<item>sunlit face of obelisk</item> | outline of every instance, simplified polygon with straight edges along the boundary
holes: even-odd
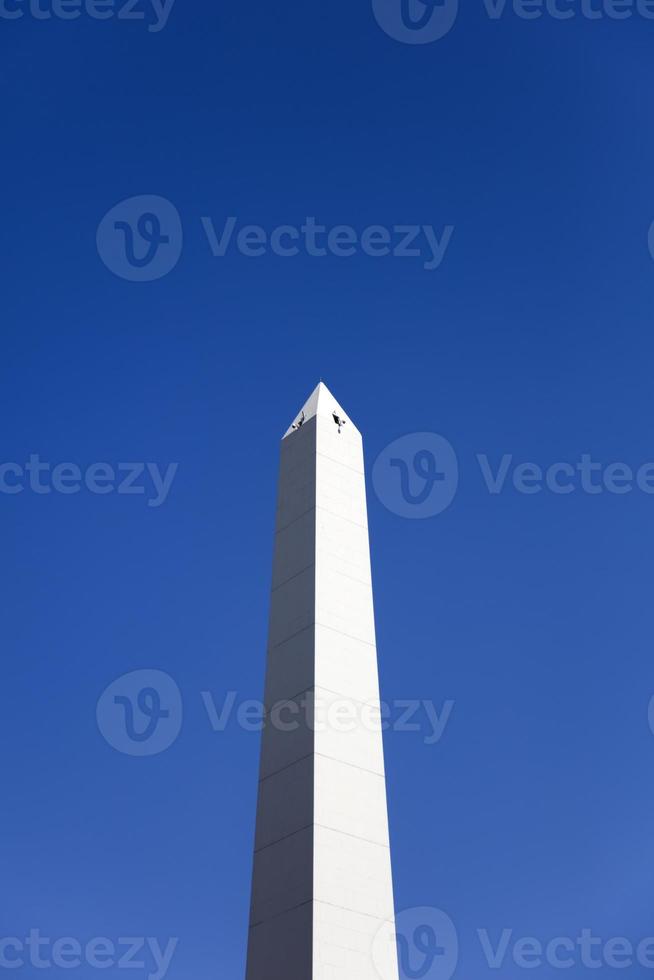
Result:
[[[393,901],[368,534],[361,434],[322,382],[298,413],[282,440],[270,614],[266,687],[267,720],[262,743],[246,980],[398,980]],[[380,956],[379,931],[389,934]]]

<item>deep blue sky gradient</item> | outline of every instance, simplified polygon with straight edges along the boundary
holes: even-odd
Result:
[[[244,970],[259,738],[234,726],[212,733],[200,694],[262,696],[278,439],[321,375],[364,434],[368,467],[386,444],[407,432],[436,431],[452,442],[460,463],[460,489],[449,510],[430,520],[402,520],[368,491],[383,696],[456,702],[444,737],[433,747],[420,734],[388,733],[386,747],[397,909],[431,904],[449,912],[460,934],[460,980],[487,976],[474,930],[507,928],[545,940],[589,927],[602,937],[652,935],[654,747],[646,710],[654,688],[651,582],[654,496],[486,492],[474,454],[547,464],[588,454],[601,463],[651,461],[654,267],[646,239],[654,214],[653,21],[523,21],[510,13],[493,23],[478,4],[466,3],[450,35],[425,47],[399,44],[379,29],[368,3],[177,2],[165,30],[153,35],[138,21],[0,21],[3,118],[2,461],[24,462],[32,452],[53,463],[137,460],[180,463],[170,497],[159,509],[126,495],[0,495],[3,548],[3,683],[0,689],[3,791],[1,934],[21,936],[34,926],[49,936],[179,936],[169,980],[239,980]],[[441,268],[428,273],[416,259],[211,256],[199,218],[230,216],[270,228],[314,215],[325,224],[453,224],[454,236]],[[124,672],[149,667],[168,671],[182,690],[185,724],[167,752],[143,760],[118,753],[103,740],[95,721],[96,701],[107,684]],[[114,276],[97,256],[97,223],[113,204],[139,194],[160,194],[178,207],[185,246],[177,268],[155,283],[131,283]],[[501,980],[525,974],[509,962]]]

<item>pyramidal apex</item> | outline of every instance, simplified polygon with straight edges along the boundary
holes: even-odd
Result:
[[[300,410],[291,424],[284,434],[284,439],[302,425],[317,416],[332,418],[335,422],[337,417],[346,425],[358,432],[351,420],[323,382],[321,380]]]

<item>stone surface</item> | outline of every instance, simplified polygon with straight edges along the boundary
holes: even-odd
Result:
[[[361,434],[321,382],[298,414],[304,424],[287,430],[281,446],[265,696],[267,719],[262,741],[246,980],[379,980],[372,957],[372,941],[382,927],[393,929],[394,914],[367,519]],[[383,977],[398,977],[395,945],[390,942]],[[339,427],[332,414],[347,421]]]

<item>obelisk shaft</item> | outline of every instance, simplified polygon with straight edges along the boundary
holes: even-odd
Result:
[[[394,915],[365,491],[361,436],[322,383],[304,406],[301,425],[282,439],[271,602],[265,703],[267,714],[262,744],[249,937],[247,980],[380,980],[371,955],[373,939],[383,925],[393,922]],[[397,978],[395,949],[389,942],[388,963],[383,966],[384,980]]]

